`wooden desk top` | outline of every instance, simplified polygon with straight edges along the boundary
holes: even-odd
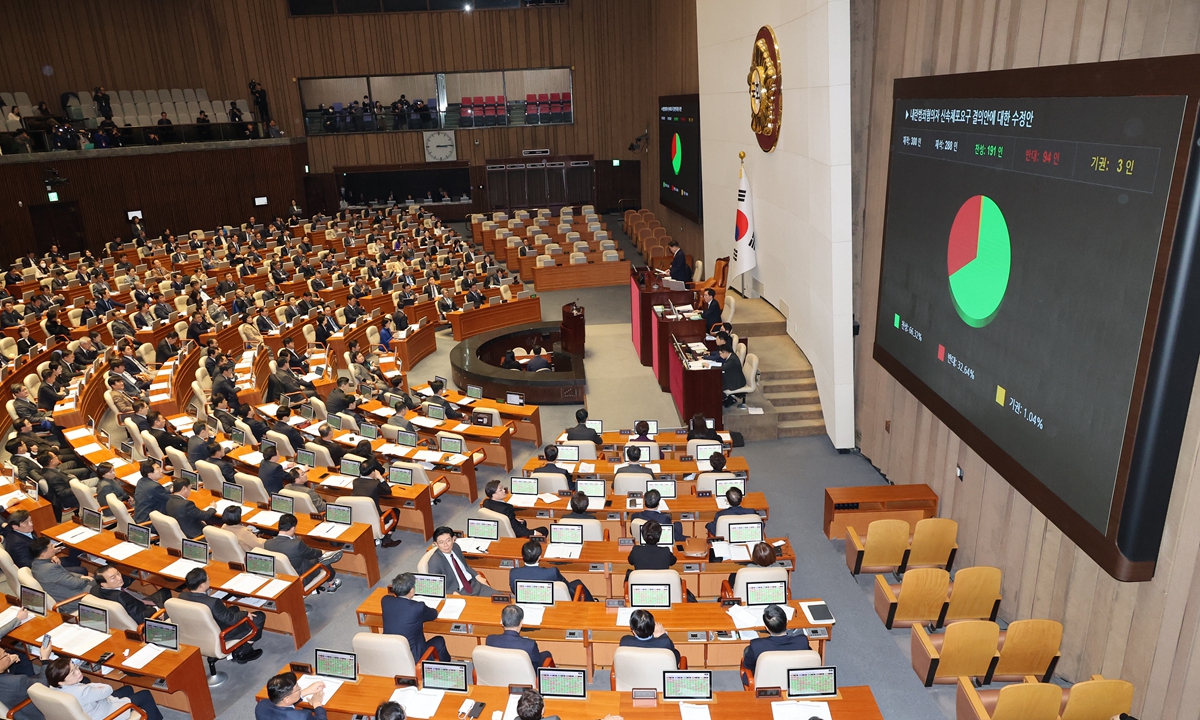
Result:
[[[556,715],[565,720],[594,720],[609,715],[618,715],[629,720],[659,720],[677,715],[676,703],[664,701],[658,707],[633,707],[631,693],[589,690],[585,700],[545,699],[544,716]],[[380,703],[389,698],[396,689],[394,678],[361,675],[356,683],[344,683],[325,706],[326,712],[353,715],[372,716]],[[771,699],[756,699],[752,691],[736,692],[714,692],[714,702],[706,704],[713,720],[744,720],[748,717],[767,718],[772,716]],[[488,717],[491,712],[504,710],[508,700],[508,688],[470,685],[466,694],[447,693],[431,720],[458,720],[458,708],[466,698],[485,703],[482,717]],[[866,686],[839,687],[841,698],[829,701],[830,712],[834,720],[883,720],[882,715],[870,688]],[[255,697],[260,700],[267,698],[264,687]],[[285,667],[279,672],[288,672],[291,668]]]
[[[699,472],[696,462],[665,459],[642,464],[649,465],[657,465],[659,469],[654,475],[665,475],[669,474],[682,475],[690,474]],[[579,463],[593,465],[594,469],[590,471],[579,470],[577,462],[575,473],[576,477],[588,475],[599,475],[610,476],[615,473],[614,466],[624,463],[614,463],[607,460],[586,460]],[[732,456],[728,458],[725,471],[732,473],[743,473],[749,479],[749,467],[746,458],[742,456]],[[534,456],[527,461],[522,470],[525,475],[530,475],[546,462]]]
[[[607,608],[603,602],[561,602],[546,608],[541,624],[535,626],[526,624],[526,627],[548,630],[592,629],[594,638],[596,632],[613,633],[617,641],[621,635],[629,634],[629,625],[617,625],[617,610]],[[736,629],[733,620],[719,603],[677,603],[669,609],[656,609],[652,611],[656,621],[662,623],[665,629],[675,632],[700,631],[732,631]],[[487,597],[463,597],[467,604],[456,622],[493,627],[501,627],[501,613],[505,605],[493,602]],[[388,592],[387,587],[378,587],[358,606],[357,611],[361,616],[382,616],[381,600]],[[796,609],[787,627],[797,629],[813,627],[800,607],[800,602],[821,602],[817,597],[803,600],[791,600],[788,604]],[[452,622],[447,620],[430,622]]]
[[[886,502],[907,501],[937,501],[939,496],[926,484],[897,484],[848,487],[830,487],[825,490],[825,495],[835,503]]]
[[[556,566],[561,563],[569,564],[609,563],[624,565],[634,545],[620,545],[615,538],[608,541],[588,541],[583,543],[579,558],[570,560],[542,558],[541,565],[546,566]],[[468,558],[518,559],[522,557],[521,549],[528,538],[501,538],[492,542],[485,554],[465,553]],[[778,558],[794,559],[794,552],[789,540],[785,538],[766,538],[769,543],[782,542],[776,549]],[[672,551],[677,561],[675,569],[681,570],[684,563],[709,563],[707,555],[703,557],[690,557],[676,549]],[[734,569],[749,564],[730,561],[722,561]],[[572,521],[566,520],[567,525]]]
[[[667,504],[666,512],[677,520],[682,513],[704,513],[709,514],[717,512],[719,508],[715,497],[700,498],[690,494],[682,494],[675,498],[666,499],[661,501]],[[606,508],[593,511],[600,520],[605,513],[620,512],[624,514],[632,514],[640,512],[645,508],[630,509],[626,507],[627,496],[610,494],[606,498]],[[553,502],[547,503],[540,497],[532,508],[516,507],[517,513],[545,510],[564,512],[570,511],[569,498],[560,497]],[[745,493],[741,506],[755,510],[769,510],[769,503],[762,491]]]

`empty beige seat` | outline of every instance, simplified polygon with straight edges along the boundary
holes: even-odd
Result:
[[[956,543],[958,526],[956,521],[946,518],[927,518],[917,522],[912,537],[908,555],[903,570],[918,567],[941,567],[950,571],[957,549]]]
[[[1063,634],[1063,625],[1057,621],[1046,619],[1025,619],[1012,622],[998,637],[1000,658],[992,677],[992,681],[1017,682],[1027,676],[1035,676],[1048,683],[1061,656],[1060,647]]]
[[[945,570],[934,568],[922,568],[909,571],[898,585],[889,585],[881,575],[877,575],[874,592],[874,604],[876,612],[887,628],[906,627],[918,624],[934,623],[943,617],[948,601],[949,575]]]
[[[864,541],[853,526],[846,526],[846,544],[845,549],[846,563],[852,574],[894,572],[898,570],[904,565],[909,545],[910,526],[906,521],[895,519],[874,520],[868,527]]]
[[[1058,720],[1063,691],[1059,686],[1046,683],[1026,683],[1010,685],[997,690],[977,691],[970,678],[960,677],[957,681],[956,712],[957,720]]]
[[[950,596],[945,615],[938,625],[966,620],[983,619],[995,621],[1001,601],[1000,593],[1002,573],[999,568],[982,566],[961,569],[955,574],[954,581],[950,585]]]
[[[978,678],[986,682],[990,679],[1000,656],[996,649],[999,637],[999,627],[995,622],[978,620],[957,623],[948,627],[944,633],[930,636],[922,625],[914,624],[911,628],[911,657],[913,669],[926,687],[931,687],[934,683],[947,684],[955,683],[958,677]]]

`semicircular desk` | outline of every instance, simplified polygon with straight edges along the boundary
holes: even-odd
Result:
[[[460,389],[472,384],[482,387],[484,397],[504,397],[510,392],[523,393],[527,404],[578,404],[584,402],[586,391],[586,378],[582,353],[565,352],[562,348],[563,329],[560,323],[543,322],[519,325],[479,334],[461,342],[450,351],[453,380]],[[501,368],[501,364],[506,352],[515,348],[527,348],[535,344],[553,349],[551,353],[552,370],[544,372],[528,372]]]

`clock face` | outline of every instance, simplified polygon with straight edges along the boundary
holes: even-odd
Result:
[[[424,133],[425,157],[427,162],[442,162],[456,160],[457,155],[455,137],[452,132],[438,130]]]

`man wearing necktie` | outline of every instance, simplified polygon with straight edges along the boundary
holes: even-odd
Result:
[[[434,539],[437,549],[429,559],[429,570],[431,574],[440,574],[446,577],[446,589],[448,593],[477,596],[491,596],[495,591],[487,585],[483,577],[470,568],[461,549],[455,542],[453,531],[449,527],[441,526],[434,531]]]

